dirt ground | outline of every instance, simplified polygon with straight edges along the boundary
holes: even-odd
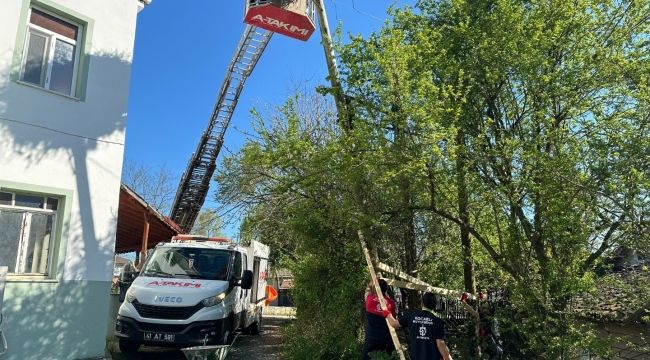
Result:
[[[288,317],[280,317],[264,316],[262,323],[262,331],[260,336],[250,336],[240,335],[235,344],[227,356],[227,360],[260,360],[264,359],[273,360],[280,360],[284,359],[281,355],[281,348],[283,341],[283,335],[281,331],[282,325],[290,321]]]
[[[292,320],[286,317],[282,317],[264,316],[260,336],[240,335],[236,340],[234,345],[227,356],[226,360],[281,360],[285,359],[281,355],[281,348],[283,341],[283,336],[281,330],[281,326]],[[143,346],[135,356],[127,356],[120,354],[117,341],[110,341],[107,349],[114,360],[186,360],[186,358],[179,349],[148,347]]]

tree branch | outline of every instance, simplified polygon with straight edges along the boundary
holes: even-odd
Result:
[[[604,237],[602,242],[598,250],[590,255],[585,261],[582,267],[583,273],[593,264],[595,260],[599,258],[611,245],[609,241],[613,234],[620,226],[626,215],[622,213],[618,220],[612,223],[609,229]]]

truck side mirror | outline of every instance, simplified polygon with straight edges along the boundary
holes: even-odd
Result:
[[[250,270],[244,270],[242,278],[240,284],[241,288],[245,290],[248,290],[252,288],[253,280],[253,272]]]

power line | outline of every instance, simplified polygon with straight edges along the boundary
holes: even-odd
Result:
[[[338,5],[339,4],[352,10],[363,15],[365,15],[382,22],[386,21],[373,15],[362,11],[356,8],[355,4],[354,6],[354,1],[352,1],[353,5],[352,6],[342,3],[337,2],[339,1],[333,0],[329,0],[332,1],[334,3]]]
[[[39,128],[59,133],[75,137],[106,143],[118,145],[124,145],[124,143],[116,142],[107,140],[103,140],[70,133],[43,126],[29,123],[8,118],[0,117],[0,120],[16,123]]]

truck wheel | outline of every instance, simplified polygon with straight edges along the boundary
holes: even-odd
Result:
[[[261,331],[262,318],[262,314],[260,314],[257,320],[249,326],[249,333],[252,335],[260,335]]]
[[[228,330],[226,330],[219,342],[220,342],[220,345],[229,345],[232,343],[233,337],[234,339],[233,333]]]
[[[125,355],[129,355],[136,354],[138,351],[141,345],[140,343],[129,340],[123,339],[119,339],[119,348],[121,353]]]
[[[234,338],[234,333],[237,329],[237,327],[233,326],[234,322],[234,315],[231,314],[228,318],[224,319],[224,323],[222,327],[221,337],[219,340],[219,345],[230,345]]]

